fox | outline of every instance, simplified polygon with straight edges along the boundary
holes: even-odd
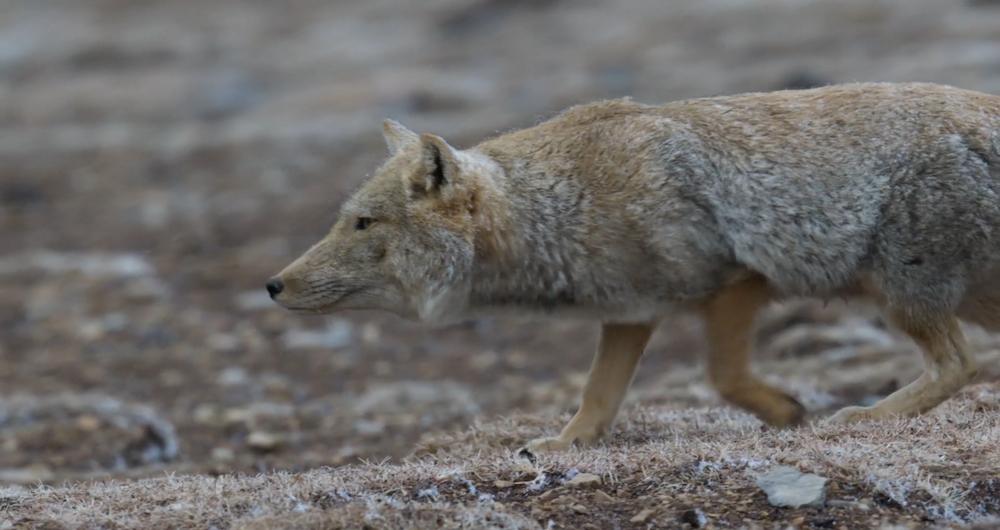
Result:
[[[558,435],[528,441],[527,449],[554,452],[597,442],[610,430],[656,323],[681,310],[702,315],[708,347],[706,376],[723,400],[778,428],[803,423],[807,409],[789,393],[762,380],[750,367],[751,339],[756,314],[768,304],[788,298],[861,299],[878,306],[888,324],[911,337],[921,355],[924,369],[918,378],[870,406],[847,406],[823,421],[841,424],[923,414],[949,398],[974,378],[978,369],[958,321],[963,320],[990,330],[1000,329],[1000,96],[929,83],[853,83],[815,88],[700,98],[649,106],[626,98],[577,105],[533,126],[496,135],[468,149],[455,148],[438,135],[414,132],[389,119],[382,124],[389,157],[342,206],[338,218],[327,235],[265,284],[273,300],[288,310],[321,313],[350,309],[384,310],[409,319],[440,323],[502,313],[588,319],[602,323],[599,341],[577,411]]]

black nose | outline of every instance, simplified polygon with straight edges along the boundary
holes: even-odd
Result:
[[[272,299],[283,291],[284,285],[282,281],[278,278],[271,278],[266,284],[266,288],[269,294]]]

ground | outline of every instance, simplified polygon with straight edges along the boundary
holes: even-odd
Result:
[[[555,432],[573,409],[597,334],[595,322],[489,319],[436,329],[369,312],[317,318],[288,314],[268,302],[262,283],[327,230],[340,202],[384,157],[379,124],[387,116],[465,147],[499,131],[531,124],[571,104],[628,94],[643,102],[861,80],[931,80],[1000,94],[1000,7],[993,1],[691,1],[663,2],[469,0],[324,2],[11,0],[0,3],[0,478],[0,525],[153,527],[345,525],[397,526],[395,516],[476,526],[486,515],[518,525],[670,526],[680,515],[724,527],[745,520],[819,526],[854,526],[869,517],[904,525],[973,525],[1000,516],[995,485],[1000,337],[968,328],[983,368],[978,385],[927,419],[848,429],[818,426],[774,432],[722,405],[703,379],[699,359],[705,348],[698,319],[682,314],[662,324],[642,365],[623,420],[605,446],[524,463],[514,452],[526,438]],[[840,406],[875,400],[915,377],[920,367],[913,345],[885,327],[870,307],[796,301],[770,309],[757,330],[758,371],[802,399],[815,423]],[[782,510],[769,507],[751,476],[779,461],[829,477],[831,504],[822,509]],[[575,471],[601,476],[601,495],[556,485]],[[646,521],[630,522],[643,509],[654,510]]]
[[[725,527],[765,525],[777,520],[808,528],[854,528],[892,524],[902,527],[978,523],[983,527],[1000,524],[1000,385],[978,385],[924,418],[848,427],[827,426],[768,432],[749,416],[718,408],[669,409],[643,406],[632,411],[616,436],[605,445],[551,455],[521,456],[509,447],[519,439],[558,427],[555,421],[519,416],[479,423],[472,429],[425,439],[415,456],[403,463],[373,462],[298,473],[281,472],[251,476],[172,476],[125,482],[103,482],[31,490],[0,490],[0,500],[21,525],[117,527],[362,528],[570,528]],[[822,475],[828,479],[825,508],[771,508],[754,478],[778,462]]]

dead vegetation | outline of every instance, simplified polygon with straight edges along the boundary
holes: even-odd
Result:
[[[551,455],[518,455],[516,442],[558,428],[558,419],[517,416],[481,423],[461,432],[425,437],[417,454],[400,463],[376,462],[298,473],[277,473],[252,476],[174,476],[125,482],[96,482],[53,487],[5,488],[0,494],[0,514],[5,524],[46,527],[163,528],[299,528],[304,526],[331,528],[546,528],[677,527],[683,524],[723,527],[781,522],[805,527],[836,528],[893,524],[908,527],[1000,524],[1000,384],[980,384],[926,417],[845,427],[815,425],[784,431],[765,430],[757,420],[729,409],[709,408],[678,410],[659,407],[634,407],[612,439],[600,446]],[[780,463],[829,478],[826,506],[817,508],[783,509],[771,507],[755,483],[756,475]]]

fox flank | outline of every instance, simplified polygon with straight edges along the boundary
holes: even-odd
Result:
[[[557,450],[598,440],[611,426],[655,323],[679,309],[698,311],[704,317],[711,350],[707,363],[708,377],[723,398],[777,427],[801,423],[805,410],[793,397],[752,375],[749,364],[750,333],[757,311],[772,301],[791,296],[866,298],[880,307],[890,323],[913,338],[922,353],[925,371],[918,379],[870,407],[849,407],[836,413],[830,421],[850,422],[926,412],[960,390],[977,373],[957,319],[998,330],[1000,321],[1000,97],[933,84],[850,84],[811,89],[696,99],[652,106],[621,99],[572,107],[548,121],[459,150],[437,135],[416,133],[391,120],[383,124],[390,157],[344,205],[330,233],[266,284],[274,301],[291,310],[318,312],[352,309],[377,309],[436,323],[502,311],[586,317],[603,322],[600,341],[579,411],[558,436],[530,442],[532,450]]]

